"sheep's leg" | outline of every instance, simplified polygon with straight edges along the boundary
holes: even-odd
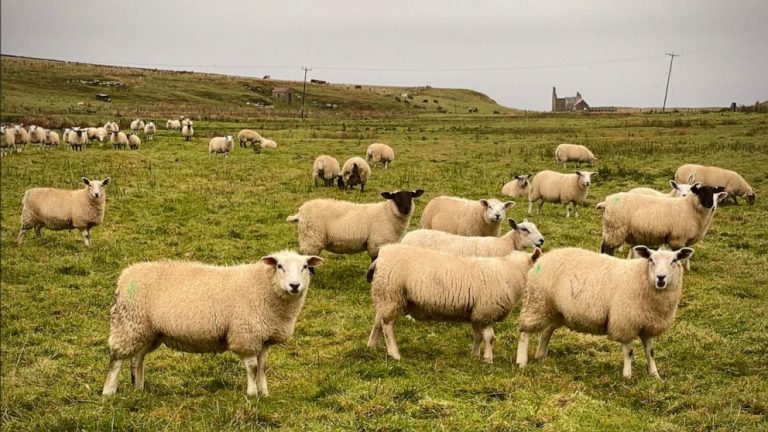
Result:
[[[18,246],[19,245],[21,245],[29,228],[25,228],[23,225],[20,229],[17,239]]]
[[[111,358],[110,361],[107,377],[103,388],[102,395],[112,395],[116,393],[117,388],[120,369],[122,365],[123,361],[122,359]]]
[[[576,218],[578,217],[578,204],[574,202],[571,203],[573,210],[575,219]]]
[[[644,347],[645,354],[647,359],[647,366],[649,375],[654,376],[652,377],[660,378],[656,365],[654,356],[653,341],[652,337],[641,337],[642,342]]]
[[[373,326],[368,342],[368,348],[375,349],[379,342],[382,332],[382,318],[380,313],[376,313]]]
[[[516,362],[521,369],[527,365],[528,359],[528,348],[530,340],[530,333],[526,332],[521,332],[518,344],[517,355]]]
[[[35,233],[38,238],[41,238],[42,236],[42,226],[38,226],[34,228]]]
[[[363,192],[364,192],[365,188],[365,183],[361,183],[361,187],[360,191]]]
[[[479,357],[481,353],[481,343],[483,340],[482,329],[479,323],[472,323],[473,339],[473,343],[472,354]]]
[[[537,361],[542,361],[546,359],[547,355],[548,345],[550,341],[552,335],[556,329],[560,327],[558,324],[552,324],[544,329],[540,335],[540,336],[537,348],[536,357],[535,357]]]
[[[258,355],[258,363],[257,367],[258,377],[257,388],[261,396],[267,397],[269,394],[267,386],[266,371],[267,359],[269,347],[268,346],[264,346]]]
[[[533,205],[533,201],[529,201],[528,212],[528,214],[529,216],[532,212]]]
[[[382,328],[388,353],[393,359],[398,360],[401,358],[395,338],[393,327],[394,327],[394,319],[388,322],[382,319]]]
[[[258,396],[258,389],[256,377],[257,377],[257,372],[258,358],[255,354],[254,356],[244,357],[243,360],[247,374],[247,396]]]
[[[623,377],[628,379],[631,378],[632,373],[631,368],[632,370],[632,362],[634,354],[633,353],[633,345],[631,341],[630,342],[624,343],[622,345],[624,361],[623,372]]]
[[[567,218],[570,217],[570,203],[566,203],[565,206],[566,212],[566,216]]]
[[[495,338],[493,328],[491,324],[482,329],[482,334],[484,342],[484,353],[483,358],[486,363],[493,363],[493,342]]]
[[[144,358],[148,350],[142,349],[131,358],[131,378],[135,388],[139,390],[144,390]]]
[[[85,229],[81,231],[86,246],[89,247],[90,247],[91,244],[90,229]]]
[[[731,193],[730,195],[733,201],[734,205],[738,205],[738,202],[736,194]]]
[[[538,205],[537,215],[543,212],[544,199],[543,198],[539,200]]]
[[[633,259],[634,257],[634,249],[631,247],[630,247],[627,255],[627,259]]]

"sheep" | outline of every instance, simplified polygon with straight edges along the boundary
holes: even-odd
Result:
[[[3,126],[0,136],[2,139],[2,145],[0,146],[1,154],[12,151],[15,147],[15,127],[7,127]]]
[[[84,147],[88,140],[87,134],[87,130],[77,127],[69,131],[67,135],[67,142],[71,149],[77,151],[82,151]]]
[[[72,130],[71,128],[65,128],[63,131],[62,135],[61,139],[62,137],[63,142],[68,143],[68,137]]]
[[[153,141],[154,137],[154,135],[156,132],[156,125],[152,122],[148,122],[144,127],[144,133],[146,137],[147,141]]]
[[[493,324],[506,318],[523,294],[528,271],[541,255],[541,250],[536,248],[532,255],[516,251],[502,257],[462,257],[447,255],[436,251],[408,245],[396,244],[382,247],[378,257],[370,266],[367,278],[372,284],[371,290],[375,311],[374,323],[367,345],[372,349],[377,346],[383,332],[388,355],[397,361],[401,358],[394,334],[394,325],[399,316],[407,314],[417,320],[457,321],[471,323],[474,337],[473,355],[480,356],[481,342],[485,343],[483,359],[492,364],[494,332]]]
[[[89,127],[85,129],[88,141],[92,141],[97,140],[99,139],[98,134],[98,128],[94,127]]]
[[[28,131],[24,128],[22,123],[22,125],[14,125],[15,139],[15,148],[17,152],[21,152],[30,141],[30,137]]]
[[[582,145],[577,145],[564,143],[559,145],[558,145],[555,151],[555,160],[557,164],[562,163],[565,170],[566,168],[566,162],[573,161],[580,163],[585,162],[591,165],[598,160],[591,151]]]
[[[265,138],[263,138],[261,142],[260,146],[262,149],[267,148],[273,149],[277,148],[277,143],[273,140]]]
[[[683,165],[676,171],[675,178],[679,182],[681,177],[690,182],[700,182],[705,186],[713,186],[711,187],[723,186],[728,194],[732,199],[734,204],[738,204],[737,196],[744,197],[749,205],[754,205],[756,198],[755,192],[749,184],[741,175],[734,171],[714,166],[688,165]]]
[[[111,135],[114,130],[113,123],[108,121],[108,122],[105,123],[103,127],[108,135]],[[66,136],[64,139],[66,140]]]
[[[651,188],[641,187],[631,189],[628,193],[634,193],[650,195],[655,196],[670,197],[674,197],[679,198],[687,196],[691,194],[691,184],[682,183],[678,183],[674,180],[670,180],[669,183],[671,190],[670,192],[666,194]]]
[[[516,363],[523,369],[528,362],[528,347],[531,333],[541,332],[536,355],[536,360],[545,360],[547,353],[547,347],[553,332],[562,325],[576,332],[604,335],[622,344],[624,359],[623,377],[630,378],[633,355],[633,340],[639,337],[643,344],[648,364],[647,368],[650,376],[659,377],[654,358],[653,340],[669,328],[673,321],[681,298],[683,282],[683,271],[680,262],[690,257],[695,251],[687,247],[676,250],[652,250],[644,246],[635,246],[634,251],[644,259],[623,260],[576,248],[558,249],[545,254],[529,272],[519,319],[520,333]]]
[[[144,357],[163,344],[174,350],[193,353],[217,353],[230,350],[243,360],[247,374],[247,396],[269,396],[265,372],[268,352],[272,345],[282,343],[292,336],[310,284],[310,276],[323,260],[316,256],[303,256],[291,251],[281,251],[261,258],[257,263],[233,266],[216,266],[193,262],[173,261],[146,262],[135,264],[123,270],[118,280],[114,305],[111,310],[110,332],[108,342],[110,350],[108,373],[101,394],[112,395],[116,392],[121,367],[124,360],[131,358],[131,376],[134,386],[141,391],[144,387]]]
[[[541,247],[544,242],[544,238],[535,225],[526,220],[518,225],[512,218],[508,219],[511,230],[501,237],[463,236],[436,230],[420,229],[407,233],[403,238],[400,243],[439,251],[447,254],[459,256],[494,257],[503,256],[514,250],[521,251],[528,247]]]
[[[373,143],[368,146],[366,153],[366,161],[374,165],[377,163],[381,163],[384,169],[387,169],[389,164],[394,161],[395,157],[394,150],[388,145],[381,143]]]
[[[144,130],[145,124],[142,120],[138,119],[135,120],[130,123],[130,129],[135,133],[137,134],[142,131]]]
[[[370,178],[371,172],[370,166],[361,157],[352,157],[344,163],[341,169],[341,174],[338,178],[337,184],[340,189],[351,189],[356,185],[360,184],[360,192],[364,192],[365,185]]]
[[[191,141],[194,134],[194,130],[192,121],[184,120],[187,122],[183,124],[181,131],[183,137],[184,137],[185,141]]]
[[[209,146],[208,150],[211,157],[217,156],[219,154],[223,154],[228,157],[233,148],[233,137],[230,135],[223,137],[217,137],[211,138],[209,142]]]
[[[167,120],[166,124],[166,128],[170,130],[180,130],[181,128],[181,121],[179,120]]]
[[[602,242],[599,252],[612,255],[615,249],[623,244],[660,246],[665,244],[674,249],[693,245],[703,238],[712,222],[719,199],[727,194],[720,188],[714,188],[697,183],[691,186],[692,195],[682,198],[674,199],[631,193],[619,193],[608,196],[605,201],[605,210],[603,216]],[[686,267],[690,269],[690,263],[686,261]]]
[[[330,199],[315,199],[304,203],[296,214],[289,216],[286,221],[298,223],[298,234],[301,254],[317,255],[324,249],[337,254],[352,254],[367,251],[373,261],[378,254],[379,248],[383,245],[400,241],[407,230],[413,211],[413,201],[425,192],[420,189],[413,191],[382,192],[381,196],[386,201],[376,203],[362,204]]]
[[[114,149],[126,149],[129,144],[129,140],[127,136],[124,132],[114,131],[113,130],[110,140],[113,145]]]
[[[529,196],[530,188],[530,182],[529,180],[530,174],[523,174],[515,176],[513,180],[505,184],[502,188],[501,193],[505,195],[509,196],[513,198],[523,197],[527,198]]]
[[[502,202],[496,199],[469,200],[455,197],[439,196],[429,201],[422,214],[420,224],[421,228],[437,230],[464,236],[487,236],[498,237],[506,210],[515,206],[513,201]]]
[[[531,182],[531,188],[529,194],[529,201],[528,214],[531,214],[534,202],[538,202],[537,214],[541,212],[544,202],[559,203],[564,204],[566,211],[566,217],[570,217],[570,210],[569,205],[573,206],[574,217],[578,217],[577,205],[581,204],[586,200],[591,182],[591,178],[598,175],[598,172],[578,171],[572,174],[563,174],[553,171],[545,170],[536,174]]]
[[[97,127],[96,130],[96,138],[102,145],[109,135],[104,127]]]
[[[86,247],[91,245],[90,230],[103,222],[105,212],[106,188],[110,181],[109,176],[100,181],[82,177],[85,188],[78,190],[65,190],[49,188],[33,188],[26,191],[22,199],[21,225],[17,240],[18,244],[21,245],[28,230],[33,229],[39,238],[43,227],[52,231],[77,229],[81,231]]]
[[[46,138],[45,145],[48,147],[56,147],[60,145],[60,138],[57,132],[48,130],[47,132],[46,130]]]
[[[141,141],[138,135],[132,133],[128,135],[128,144],[130,149],[133,150],[138,150],[140,149]]]
[[[319,181],[323,180],[324,186],[328,187],[332,186],[334,181],[340,174],[340,166],[338,161],[333,157],[326,155],[321,155],[316,158],[313,164],[313,178],[316,186],[318,186]]]
[[[262,143],[263,137],[258,133],[252,130],[248,129],[242,129],[237,135],[239,142],[240,147],[248,147],[249,143],[255,146],[256,142]]]
[[[36,144],[41,147],[45,144],[46,136],[46,130],[43,128],[35,125],[31,125],[29,129],[29,142],[32,144]]]

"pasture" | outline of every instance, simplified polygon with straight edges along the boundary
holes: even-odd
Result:
[[[2,157],[2,322],[0,326],[2,385],[2,430],[437,430],[764,430],[768,428],[768,150],[768,115],[737,113],[551,116],[436,116],[367,120],[267,119],[248,124],[196,121],[196,137],[190,144],[164,129],[165,119],[154,118],[161,131],[138,152],[113,150],[111,145],[91,145],[84,151],[30,149]],[[296,226],[284,221],[303,201],[320,196],[374,203],[382,191],[423,188],[410,228],[415,229],[427,200],[444,194],[475,198],[499,197],[501,186],[516,174],[555,168],[553,150],[561,142],[585,144],[601,159],[592,170],[600,172],[577,219],[565,219],[563,207],[546,203],[543,215],[529,217],[546,237],[545,251],[566,245],[598,250],[602,215],[593,208],[606,194],[643,185],[665,190],[675,168],[684,162],[714,164],[739,171],[757,191],[757,205],[722,205],[705,239],[697,245],[675,324],[656,343],[656,357],[662,381],[647,376],[644,356],[636,356],[633,379],[621,379],[622,346],[603,337],[586,336],[561,329],[553,336],[548,359],[520,371],[512,364],[518,340],[517,311],[496,326],[495,363],[490,366],[470,356],[470,325],[399,320],[396,330],[403,360],[388,360],[383,343],[373,352],[365,346],[374,315],[365,274],[370,258],[322,253],[326,264],[317,270],[292,340],[271,350],[268,375],[271,397],[258,399],[245,397],[245,368],[235,355],[184,354],[162,348],[147,357],[146,392],[133,391],[127,366],[123,367],[117,395],[107,399],[100,396],[108,361],[109,312],[118,275],[128,265],[143,260],[178,259],[220,264],[251,262],[272,251],[298,247]],[[77,231],[30,233],[21,248],[16,245],[21,197],[28,187],[81,188],[81,177],[110,177],[105,222],[92,231],[93,247],[86,249]],[[327,153],[342,162],[377,141],[389,143],[398,154],[387,172],[376,167],[365,193],[314,187],[310,174],[314,156]],[[208,137],[225,133],[234,135],[245,126],[277,141],[279,148],[258,153],[237,147],[229,158],[207,156]],[[519,221],[526,217],[527,202],[520,200],[507,214]]]

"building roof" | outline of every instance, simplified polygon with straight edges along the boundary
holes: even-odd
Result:
[[[272,89],[272,93],[287,93],[291,92],[291,89],[287,87],[275,87]]]

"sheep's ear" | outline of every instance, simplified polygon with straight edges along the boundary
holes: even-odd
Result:
[[[575,172],[579,177],[583,177],[583,173],[581,171],[577,171]]]
[[[382,192],[381,195],[384,199],[390,200],[394,198],[394,195],[390,192]]]
[[[537,247],[536,247],[530,257],[532,264],[534,263],[541,257],[542,253],[541,249]]]
[[[599,175],[599,172],[590,172],[590,175],[593,177],[595,177]]]
[[[669,184],[672,189],[679,190],[679,187],[677,183],[673,180],[669,180]]]
[[[311,268],[319,266],[322,266],[324,259],[318,256],[308,256],[307,259],[307,265]]]
[[[105,177],[102,181],[102,186],[107,186],[109,184],[110,178],[111,177]]]
[[[511,218],[509,218],[508,221],[509,224],[511,229],[513,230],[517,230],[518,228],[518,226],[515,220]]]
[[[412,198],[417,198],[423,195],[424,191],[425,190],[419,189],[418,189],[414,191],[412,195]]]
[[[641,245],[640,246],[636,246],[632,249],[636,255],[646,259],[650,258],[653,251],[648,248],[648,247]]]
[[[725,200],[728,196],[728,193],[726,192],[719,192],[715,194],[714,195],[715,199],[717,202],[721,202]]]
[[[484,199],[480,199],[482,200],[479,200],[482,205],[486,208],[488,207],[488,200]]]
[[[688,258],[693,255],[694,251],[694,249],[688,247],[684,247],[676,251],[676,258],[679,260],[683,260]]]
[[[88,178],[84,177],[82,177],[82,180],[85,185],[89,185],[90,184],[90,180]]]
[[[278,265],[278,261],[275,257],[271,256],[266,256],[261,258],[261,262],[267,265],[272,267],[276,267]]]
[[[687,179],[687,183],[692,184],[694,180],[695,176],[695,174],[690,174]]]
[[[693,183],[691,187],[691,190],[693,193],[698,195],[698,192],[699,194],[701,187],[701,183],[699,182],[695,182],[697,183]]]
[[[517,204],[513,201],[508,201],[504,203],[504,208],[505,210],[511,208],[515,206]]]

